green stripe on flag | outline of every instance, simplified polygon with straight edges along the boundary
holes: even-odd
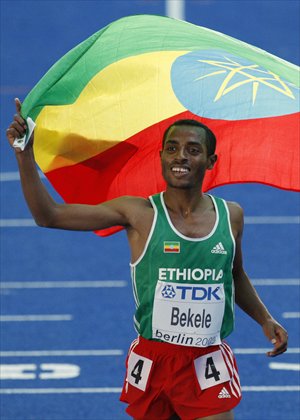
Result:
[[[22,105],[22,113],[23,117],[31,116],[34,120],[45,105],[66,105],[74,102],[86,85],[96,74],[109,65],[124,58],[149,52],[160,51],[215,49],[222,50],[246,58],[284,78],[299,87],[299,78],[298,67],[262,50],[221,33],[185,22],[166,17],[150,15],[137,15],[123,18],[112,23],[96,33],[70,51],[55,64],[46,74],[29,94]]]

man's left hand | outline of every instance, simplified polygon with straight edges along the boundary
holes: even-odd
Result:
[[[274,319],[270,319],[265,322],[262,326],[264,333],[274,346],[273,350],[267,352],[267,356],[274,357],[285,352],[287,350],[288,340],[288,335],[286,330],[278,323]]]

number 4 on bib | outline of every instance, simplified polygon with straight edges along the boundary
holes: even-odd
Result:
[[[133,386],[140,389],[140,390],[145,391],[149,376],[152,365],[152,360],[139,355],[131,351],[128,361],[127,376],[127,381]]]
[[[222,353],[219,349],[218,351],[207,354],[196,359],[194,361],[195,368],[198,381],[201,389],[206,389],[221,383],[226,382],[230,380],[230,376],[222,355]]]
[[[206,360],[205,379],[207,379],[214,378],[216,382],[219,381],[220,381],[220,371],[217,370],[213,360],[213,357],[208,357]]]
[[[134,379],[135,377],[135,384],[137,385],[142,379],[141,373],[143,369],[144,363],[145,362],[141,359],[139,359],[135,366],[130,374]]]

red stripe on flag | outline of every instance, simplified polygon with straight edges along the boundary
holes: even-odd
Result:
[[[204,191],[224,184],[248,182],[258,182],[289,190],[300,191],[299,156],[299,114],[294,114],[278,117],[237,121],[211,120],[199,117],[187,111],[154,125],[96,156],[74,165],[54,170],[45,174],[49,180],[66,202],[95,204],[124,195],[132,195],[145,197],[165,189],[165,183],[162,177],[159,153],[163,134],[166,128],[174,121],[184,118],[194,118],[208,125],[216,135],[218,160],[215,169],[207,172],[204,184]],[[102,237],[112,233],[122,228],[112,228],[101,232]]]
[[[299,146],[300,124],[299,113],[284,116],[268,118],[236,121],[209,120],[201,119],[215,132],[217,139],[217,147],[218,161],[213,171],[207,172],[204,184],[204,190],[231,183],[260,183],[292,191],[300,191],[300,150]]]

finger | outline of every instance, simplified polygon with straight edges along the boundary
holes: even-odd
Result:
[[[269,328],[264,331],[266,336],[270,342],[274,345],[280,340],[277,340],[277,339],[275,330],[272,325],[272,328]]]
[[[286,352],[287,348],[287,346],[285,345],[283,345],[277,348],[275,348],[271,351],[267,352],[267,356],[270,357],[274,357],[279,355],[285,352]]]
[[[22,127],[24,127],[25,130],[27,128],[26,121],[19,115],[21,114],[15,114],[14,117],[14,121],[18,122]]]
[[[278,328],[275,333],[276,333],[276,337],[278,338],[280,342],[287,342],[288,338],[288,335],[286,330],[282,328]]]
[[[9,129],[12,128],[16,130],[19,134],[19,135],[23,136],[25,134],[26,130],[26,124],[24,124],[24,122],[21,118],[20,122],[15,120],[13,121],[9,127]]]
[[[20,102],[19,98],[15,98],[15,104],[17,113],[20,114],[21,112],[21,100]]]
[[[267,355],[272,357],[284,353],[287,349],[287,335],[285,332],[281,332],[281,334],[280,335],[278,331],[277,336],[278,336],[277,339],[273,338],[272,340],[272,344],[274,344],[274,346],[273,350],[267,353]]]
[[[19,138],[21,138],[23,136],[23,132],[21,132],[15,128],[14,127],[10,127],[10,128],[6,130],[6,135],[9,141],[12,142],[16,139]]]

